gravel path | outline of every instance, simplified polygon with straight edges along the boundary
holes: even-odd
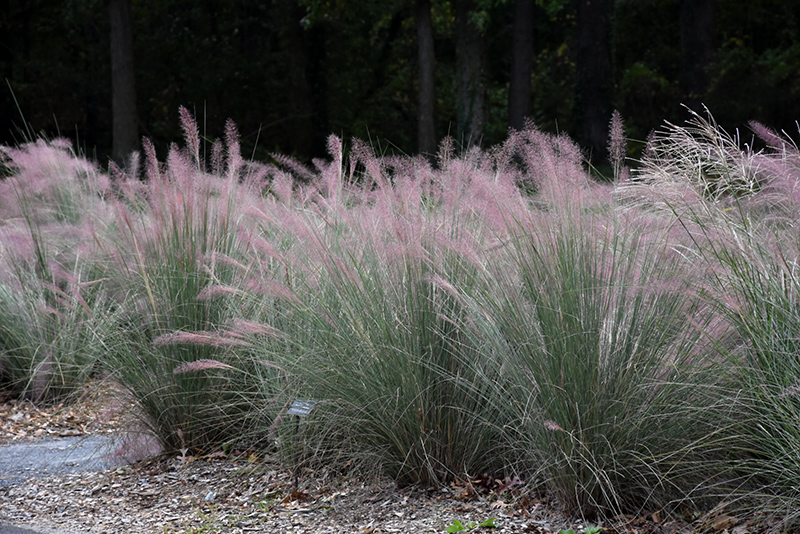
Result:
[[[30,477],[43,477],[90,470],[98,470],[113,467],[113,463],[108,457],[114,446],[114,439],[107,435],[84,436],[56,439],[49,439],[31,442],[9,444],[0,446],[0,487],[21,483]]]

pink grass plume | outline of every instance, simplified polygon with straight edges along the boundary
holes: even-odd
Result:
[[[543,424],[544,424],[545,428],[551,431],[559,431],[564,432],[563,428],[560,427],[555,421],[551,420],[547,419],[549,420],[545,420]]]
[[[173,374],[183,374],[205,370],[214,369],[235,369],[235,368],[218,360],[208,359],[201,359],[184,363],[178,366],[173,370]]]
[[[214,332],[173,332],[156,337],[153,343],[158,346],[181,344],[219,347],[242,346],[249,346],[249,343],[243,340],[224,336]]]
[[[617,180],[621,177],[627,150],[627,143],[624,132],[624,123],[621,115],[618,110],[614,110],[609,125],[609,131],[608,150],[610,163],[612,164],[614,175],[614,179]]]

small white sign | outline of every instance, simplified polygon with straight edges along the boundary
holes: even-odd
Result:
[[[287,411],[287,415],[295,415],[299,417],[304,417],[308,415],[315,405],[316,405],[317,401],[304,399],[296,399]]]

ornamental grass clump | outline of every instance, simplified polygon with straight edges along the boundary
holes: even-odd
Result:
[[[364,144],[355,144],[350,176],[345,174],[340,142],[331,138],[333,162],[321,167],[316,180],[295,196],[311,200],[291,217],[281,217],[294,234],[295,247],[281,253],[281,263],[300,267],[286,278],[293,298],[282,298],[288,305],[280,330],[290,339],[291,347],[283,355],[275,353],[274,340],[263,349],[302,380],[298,393],[321,402],[306,422],[308,450],[323,462],[360,460],[402,481],[439,484],[467,474],[503,469],[499,429],[502,425],[492,399],[485,397],[491,385],[480,382],[466,361],[491,363],[459,328],[464,313],[458,301],[441,286],[450,282],[469,285],[475,268],[454,252],[454,242],[465,248],[470,238],[481,239],[474,222],[474,205],[461,209],[456,201],[466,197],[469,183],[487,178],[467,161],[452,173],[439,175],[423,160],[379,160]]]
[[[12,396],[32,399],[36,402],[57,402],[69,400],[72,394],[79,391],[86,380],[102,368],[103,359],[108,350],[108,332],[114,325],[115,305],[104,293],[102,289],[92,287],[96,281],[82,279],[88,268],[59,281],[64,289],[53,283],[45,282],[30,273],[19,271],[20,277],[15,283],[0,283],[0,388]]]
[[[712,374],[704,372],[706,344],[700,339],[707,312],[694,299],[678,254],[674,253],[667,233],[644,218],[616,209],[610,187],[593,184],[583,169],[578,150],[565,140],[532,130],[524,133],[518,148],[521,160],[531,169],[537,193],[531,200],[532,209],[506,219],[507,233],[502,247],[490,255],[479,283],[458,287],[472,309],[472,320],[493,347],[490,356],[502,373],[499,378],[485,377],[497,389],[487,396],[504,400],[512,424],[504,426],[504,437],[516,452],[514,468],[553,491],[574,514],[611,516],[645,507],[664,507],[690,497],[691,490],[708,477],[695,466],[706,450],[695,446],[714,437],[714,429],[704,422],[700,408],[713,400]],[[542,173],[541,168],[554,168],[558,160],[558,172]]]
[[[730,394],[731,410],[720,419],[737,430],[736,453],[742,459],[735,467],[747,481],[735,494],[747,509],[765,513],[779,521],[783,528],[793,528],[800,524],[800,425],[800,398],[798,394],[800,379],[800,362],[798,358],[800,331],[800,289],[798,255],[795,243],[778,245],[763,233],[746,234],[742,232],[738,235],[743,248],[717,248],[714,256],[728,268],[726,275],[719,278],[715,302],[736,329],[741,342],[726,352],[730,360],[728,370],[737,386]]]
[[[94,165],[74,154],[68,142],[63,140],[39,140],[16,148],[0,147],[0,161],[9,174],[0,183],[0,347],[0,386],[12,395],[53,402],[68,399],[97,368],[97,362],[104,352],[106,327],[113,321],[114,305],[97,280],[102,277],[99,267],[93,260],[95,249],[91,227],[102,224],[108,213],[104,208],[103,199],[108,190],[108,181]]]
[[[782,136],[755,122],[750,126],[767,147],[758,151],[724,132],[712,119],[694,115],[685,128],[671,125],[656,136],[655,150],[647,151],[641,169],[625,187],[621,198],[673,216],[677,227],[684,229],[682,254],[698,276],[693,279],[699,296],[721,319],[716,328],[707,328],[707,336],[714,341],[716,370],[723,382],[718,401],[703,411],[706,417],[725,438],[727,453],[706,460],[706,469],[725,474],[716,485],[724,506],[741,514],[752,513],[771,528],[792,529],[800,523],[797,511],[800,474],[798,467],[798,405],[796,391],[800,378],[797,356],[800,316],[797,312],[798,282],[798,240],[797,225],[800,152],[788,136]]]
[[[232,286],[242,274],[236,266],[248,261],[239,235],[245,209],[260,196],[262,171],[244,164],[239,153],[238,134],[230,122],[226,134],[227,153],[223,165],[222,144],[214,143],[211,173],[207,172],[200,156],[200,138],[194,120],[184,108],[180,111],[188,148],[171,147],[165,165],[158,161],[153,145],[145,141],[145,181],[140,181],[135,163],[126,172],[116,169],[115,232],[105,251],[114,285],[127,295],[117,348],[109,357],[109,369],[135,400],[147,426],[167,450],[205,450],[243,437],[252,406],[261,399],[248,397],[260,387],[250,381],[259,379],[247,357],[247,342],[222,335],[217,332],[239,312],[230,308],[230,299],[214,298],[213,288]],[[212,368],[192,367],[192,362],[214,360],[230,366]]]
[[[719,368],[730,384],[723,410],[709,410],[709,416],[731,433],[729,455],[736,461],[730,463],[731,491],[728,500],[732,509],[754,512],[778,528],[791,529],[800,524],[800,461],[800,426],[800,404],[797,393],[800,382],[800,363],[798,356],[800,333],[800,283],[798,279],[799,259],[797,220],[800,152],[788,137],[783,138],[756,122],[751,126],[767,145],[767,149],[757,152],[747,146],[739,148],[738,167],[751,169],[750,175],[759,177],[757,184],[746,196],[733,192],[727,198],[708,200],[704,213],[715,213],[714,217],[692,217],[703,239],[695,238],[700,245],[693,261],[707,274],[703,295],[730,324],[732,333],[716,348],[725,359]],[[694,215],[698,210],[686,210]]]
[[[680,478],[686,475],[695,444],[714,432],[695,414],[705,388],[698,388],[703,346],[697,324],[704,324],[703,310],[698,309],[680,280],[673,277],[681,266],[661,245],[648,242],[649,237],[612,218],[584,217],[576,221],[539,221],[537,236],[522,231],[511,241],[520,279],[502,280],[505,288],[516,282],[522,285],[520,293],[508,293],[495,318],[509,345],[516,384],[512,391],[520,407],[521,433],[514,438],[528,446],[536,473],[572,510],[590,516],[597,513],[612,515],[643,506],[666,507],[672,500],[684,498]]]

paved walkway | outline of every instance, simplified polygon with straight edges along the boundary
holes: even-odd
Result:
[[[74,437],[4,445],[0,446],[0,487],[21,482],[30,477],[40,477],[79,471],[103,469],[111,466],[106,457],[113,447],[113,439],[107,436],[91,436],[89,437]]]
[[[84,534],[79,532],[47,529],[48,530],[33,530],[29,528],[17,527],[18,526],[0,524],[0,534]]]
[[[111,467],[112,463],[107,458],[114,445],[113,438],[106,436],[89,436],[46,440],[16,444],[0,445],[0,487],[12,485],[33,477],[42,477],[51,475],[100,469]],[[37,530],[4,524],[0,524],[0,534],[81,534],[79,533],[47,529]]]

